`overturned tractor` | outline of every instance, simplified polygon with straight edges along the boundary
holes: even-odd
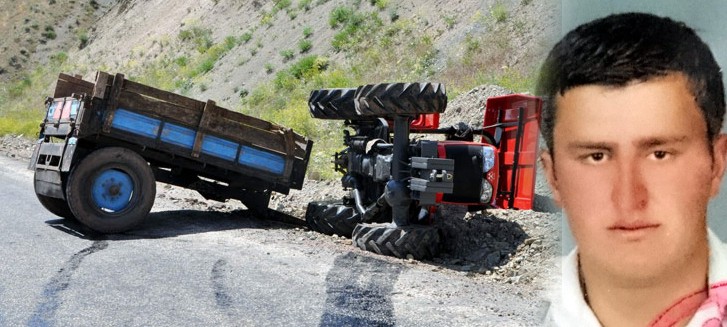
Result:
[[[470,211],[492,208],[531,209],[535,182],[535,159],[538,146],[538,123],[542,101],[536,97],[516,94],[488,99],[484,116],[484,126],[476,127],[462,123],[439,129],[439,114],[446,110],[447,98],[444,85],[435,83],[395,83],[368,85],[346,89],[320,89],[312,92],[309,101],[310,114],[315,118],[344,120],[347,129],[343,131],[345,149],[334,155],[334,169],[344,175],[341,179],[343,187],[350,190],[349,195],[339,200],[310,202],[305,217],[310,228],[325,234],[351,237],[358,247],[381,254],[422,259],[436,256],[440,248],[441,234],[433,224],[440,204],[466,205]],[[444,141],[409,138],[412,133],[444,136]],[[481,142],[475,142],[475,135],[480,135]]]

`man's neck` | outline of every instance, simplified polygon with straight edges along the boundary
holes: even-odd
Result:
[[[625,279],[621,280],[611,274],[606,273],[607,269],[600,269],[595,265],[581,258],[579,270],[581,276],[584,295],[589,305],[604,327],[615,326],[646,326],[667,309],[684,297],[706,288],[707,284],[708,262],[708,247],[705,241],[704,246],[700,246],[690,258],[678,266],[672,266],[668,272],[659,277],[637,282]],[[693,312],[678,323],[683,326],[689,319]],[[703,293],[698,296],[707,297]],[[699,299],[700,303],[705,299]]]

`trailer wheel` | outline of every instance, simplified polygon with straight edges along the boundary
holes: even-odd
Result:
[[[394,256],[400,258],[406,258],[410,255],[415,259],[419,260],[431,258],[437,255],[439,251],[441,235],[439,231],[436,227],[423,225],[412,225],[400,227],[396,227],[390,224],[358,224],[353,232],[353,241],[355,245],[364,250],[377,253],[383,255]]]
[[[66,191],[69,207],[78,220],[93,230],[103,233],[116,233],[126,231],[143,221],[150,211],[154,201],[156,191],[154,175],[149,165],[140,155],[129,149],[117,147],[109,147],[92,152],[82,160],[73,170],[67,182]]]
[[[354,99],[356,88],[340,88],[338,89],[321,89],[312,91],[310,95],[308,103],[310,112],[312,117],[322,119],[355,119],[359,117],[355,108]]]
[[[306,213],[306,222],[311,229],[324,234],[331,235],[335,234],[340,236],[351,237],[353,231],[357,224],[361,222],[361,215],[352,207],[344,205],[340,201],[309,202]]]
[[[356,92],[355,99],[356,110],[360,116],[374,116],[378,117],[396,115],[413,115],[418,114],[441,113],[445,111],[447,103],[447,98],[444,85],[439,83],[393,83],[391,84],[377,84],[365,85],[358,88]]]

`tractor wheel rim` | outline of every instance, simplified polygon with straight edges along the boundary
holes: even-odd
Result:
[[[92,186],[92,195],[96,206],[103,211],[112,212],[118,212],[126,208],[131,201],[132,196],[134,192],[134,184],[132,178],[126,173],[117,169],[108,169],[101,172],[94,180]]]

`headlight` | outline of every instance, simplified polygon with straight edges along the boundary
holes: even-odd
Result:
[[[487,173],[489,171],[494,167],[495,163],[495,158],[494,149],[491,147],[487,146],[483,146],[482,149],[483,171],[483,173]]]
[[[493,190],[492,186],[487,180],[483,179],[481,184],[480,201],[482,203],[489,203],[492,197]]]

